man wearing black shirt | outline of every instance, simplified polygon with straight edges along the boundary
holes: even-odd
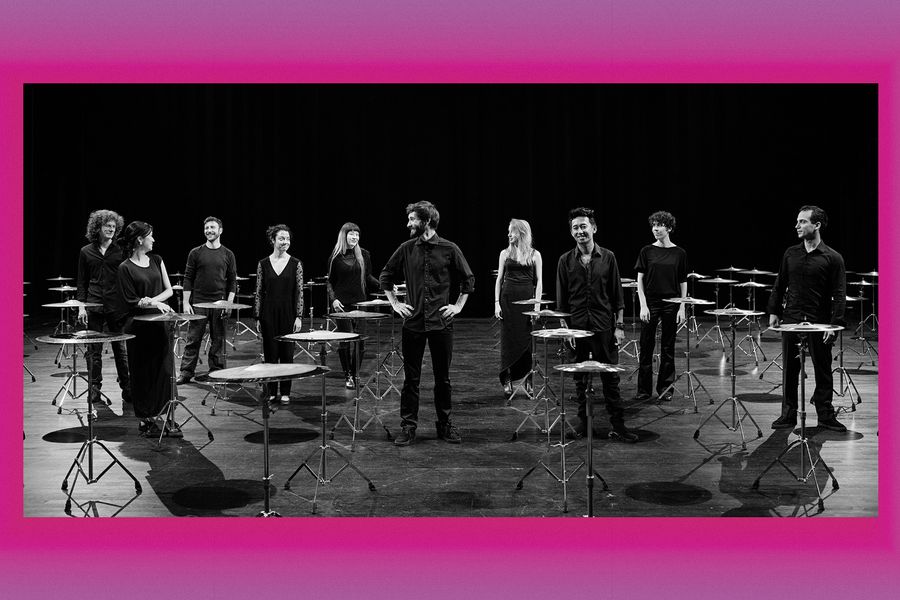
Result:
[[[192,298],[195,303],[213,302],[225,299],[230,303],[234,300],[236,284],[236,264],[233,252],[222,245],[220,239],[223,229],[221,220],[211,216],[204,220],[204,232],[206,243],[191,250],[188,256],[184,277],[183,304],[185,312],[206,315],[207,319],[189,321],[188,337],[181,363],[178,384],[188,383],[193,376],[199,356],[200,345],[208,322],[210,331],[210,343],[208,357],[210,372],[224,368],[222,350],[225,342],[224,311],[212,309],[196,308],[192,306]]]
[[[400,400],[401,424],[402,430],[394,442],[397,446],[407,446],[415,440],[418,421],[419,389],[422,363],[426,341],[431,352],[435,383],[434,390],[438,437],[450,443],[460,443],[461,439],[457,429],[450,421],[451,401],[451,388],[449,374],[453,345],[453,318],[461,311],[474,287],[474,277],[464,256],[457,245],[436,235],[440,214],[431,202],[423,202],[407,205],[406,210],[411,239],[401,245],[390,258],[381,273],[380,283],[394,309],[404,320],[402,331],[401,348],[404,359],[404,381]],[[394,285],[404,279],[407,287],[407,303],[399,302],[394,293]],[[455,303],[450,303],[450,295],[459,292]]]
[[[116,278],[118,266],[123,260],[122,250],[114,241],[124,225],[123,218],[114,211],[98,210],[90,213],[86,235],[90,243],[81,248],[78,262],[76,299],[83,302],[98,303],[103,306],[86,311],[84,307],[79,308],[78,320],[91,330],[101,332],[105,325],[110,333],[121,333],[121,325],[113,317],[113,306],[116,294]],[[90,384],[89,398],[91,402],[98,401],[102,382],[102,344],[90,344],[87,349],[86,358]],[[119,384],[122,391],[123,402],[130,402],[131,396],[126,346],[124,342],[112,342],[112,346]]]
[[[597,231],[593,210],[581,207],[569,211],[570,232],[576,243],[576,248],[562,255],[558,262],[556,282],[558,310],[572,314],[567,320],[572,328],[594,332],[594,336],[575,339],[576,360],[583,361],[592,356],[593,360],[610,364],[618,363],[617,344],[624,340],[623,320],[624,300],[617,262],[612,252],[595,244],[594,237]],[[612,427],[609,437],[631,443],[638,441],[637,435],[627,430],[624,424],[624,415],[619,388],[619,374],[603,372],[600,376],[606,405]],[[587,432],[586,415],[586,375],[576,375],[579,425],[575,428],[578,435],[583,435]]]
[[[795,227],[800,243],[787,249],[783,256],[776,281],[767,306],[770,328],[781,324],[806,322],[839,325],[844,326],[845,297],[845,268],[842,256],[822,242],[821,233],[827,225],[827,214],[817,206],[808,205],[800,208]],[[835,336],[834,332],[808,334],[809,355],[813,364],[816,384],[810,403],[815,406],[819,427],[845,433],[846,427],[837,420],[832,403],[833,395],[832,357],[831,348]],[[793,428],[797,424],[798,386],[800,372],[798,334],[784,333],[782,337],[783,365],[783,399],[781,416],[771,424],[773,429]]]

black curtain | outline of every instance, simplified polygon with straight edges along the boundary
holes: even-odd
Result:
[[[202,220],[211,214],[224,220],[223,243],[235,251],[242,276],[271,250],[264,236],[266,226],[283,221],[295,231],[291,253],[303,260],[307,277],[323,275],[341,223],[350,220],[362,226],[362,240],[378,270],[406,237],[404,205],[422,199],[433,201],[442,213],[439,234],[459,244],[476,273],[476,292],[463,316],[491,315],[491,278],[510,217],[528,219],[545,260],[545,288],[552,297],[556,258],[573,245],[565,220],[569,207],[586,205],[598,211],[598,243],[615,251],[624,276],[631,276],[638,249],[652,240],[646,218],[653,210],[668,209],[679,221],[672,240],[687,249],[691,268],[708,275],[727,265],[776,271],[783,249],[796,242],[793,226],[798,208],[807,203],[825,207],[831,220],[823,239],[844,255],[848,270],[869,271],[877,265],[877,85],[146,85],[28,85],[24,87],[25,142],[24,277],[32,282],[27,307],[58,299],[46,290],[46,277],[74,276],[89,211],[105,207],[154,225],[156,247],[170,271],[183,270],[188,249],[203,243]]]

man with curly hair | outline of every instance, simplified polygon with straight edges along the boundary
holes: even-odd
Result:
[[[118,267],[124,258],[120,246],[114,242],[124,225],[123,218],[112,210],[97,210],[90,214],[85,235],[89,243],[81,248],[79,256],[76,286],[76,299],[83,302],[98,303],[102,307],[86,310],[83,306],[79,310],[78,320],[91,330],[101,332],[105,326],[110,333],[121,333],[120,324],[113,318],[113,306],[116,293],[116,279]],[[90,344],[87,349],[86,356],[90,385],[89,397],[91,402],[99,401],[102,382],[102,344]],[[131,402],[130,378],[125,342],[112,342],[112,348],[123,402]]]

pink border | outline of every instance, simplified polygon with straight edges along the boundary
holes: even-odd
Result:
[[[896,495],[897,467],[893,434],[897,411],[885,394],[879,407],[886,435],[880,438],[879,491],[880,517],[862,519],[598,519],[289,519],[276,522],[248,519],[121,519],[102,521],[22,518],[22,449],[18,442],[22,388],[16,386],[11,395],[16,409],[2,424],[5,455],[0,471],[11,495],[0,509],[0,579],[8,597],[41,597],[66,593],[141,597],[161,593],[238,596],[283,592],[376,598],[411,593],[441,598],[463,595],[541,597],[584,590],[604,596],[647,597],[660,592],[702,598],[765,596],[793,599],[808,592],[822,598],[865,595],[869,598],[892,597],[897,543]],[[745,62],[624,63],[554,60],[510,62],[488,67],[475,61],[424,63],[403,62],[359,64],[344,60],[289,64],[272,62],[177,62],[174,57],[152,62],[21,62],[0,72],[0,188],[8,216],[0,226],[6,265],[20,275],[22,260],[22,84],[28,82],[277,82],[382,82],[469,81],[546,82],[875,82],[879,84],[879,235],[882,306],[896,306],[898,285],[894,279],[896,248],[888,229],[898,216],[893,168],[898,142],[897,53],[884,60],[846,60],[825,63]],[[880,389],[891,390],[897,385],[896,320],[886,312],[882,316]],[[18,337],[9,336],[14,343],[4,344],[4,380],[18,382]],[[9,332],[22,327],[17,311],[4,310],[3,323]]]

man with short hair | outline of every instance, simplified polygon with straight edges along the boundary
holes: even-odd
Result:
[[[461,311],[474,288],[474,276],[464,256],[457,245],[435,234],[441,217],[433,203],[422,201],[407,206],[406,211],[411,239],[403,243],[391,256],[380,275],[380,283],[394,309],[404,320],[402,329],[401,348],[404,359],[404,382],[400,398],[401,432],[393,443],[398,446],[407,446],[414,442],[418,423],[419,387],[423,357],[426,343],[430,349],[435,382],[434,393],[438,438],[453,444],[462,442],[459,432],[450,420],[451,404],[451,387],[449,375],[453,346],[453,318]],[[406,302],[399,302],[394,292],[394,285],[405,279],[407,288]],[[455,302],[451,303],[450,296],[458,292]]]
[[[225,337],[224,317],[227,311],[194,307],[192,304],[213,302],[225,299],[232,303],[236,292],[236,262],[233,252],[221,244],[220,238],[223,231],[222,220],[212,216],[204,220],[205,243],[192,249],[188,255],[183,282],[183,312],[204,315],[208,318],[189,321],[187,340],[182,358],[177,384],[188,383],[194,375],[199,356],[199,351],[208,321],[210,333],[210,343],[208,357],[210,372],[225,368],[222,353]]]
[[[767,306],[770,327],[776,327],[783,323],[798,323],[805,322],[843,326],[846,301],[845,265],[841,255],[822,241],[821,233],[827,225],[827,215],[823,209],[813,205],[805,205],[799,209],[795,230],[802,243],[789,247],[784,253],[776,281]],[[845,433],[846,427],[837,420],[833,404],[833,383],[831,347],[835,338],[835,331],[807,334],[809,355],[813,364],[815,376],[815,389],[809,401],[815,406],[819,427]],[[790,429],[797,425],[798,387],[800,373],[799,348],[800,336],[795,333],[782,333],[783,378],[783,398],[781,416],[772,423],[772,429]]]
[[[80,249],[76,285],[76,299],[82,302],[97,303],[102,307],[87,310],[83,307],[79,308],[78,320],[90,330],[102,332],[105,325],[110,333],[121,333],[121,324],[113,318],[113,306],[115,302],[117,270],[123,259],[122,249],[115,242],[124,225],[123,218],[112,210],[96,210],[90,214],[85,237],[91,242]],[[89,399],[91,403],[99,401],[102,382],[102,344],[91,344],[87,346],[86,359],[90,384]],[[112,347],[123,403],[131,402],[130,376],[125,342],[112,342]]]
[[[612,252],[595,244],[594,239],[597,229],[593,210],[581,206],[568,212],[570,232],[576,243],[576,247],[562,255],[558,261],[556,284],[558,310],[569,313],[568,322],[572,328],[594,332],[593,336],[575,339],[576,361],[586,361],[591,355],[594,361],[610,364],[618,364],[617,345],[624,340],[623,320],[624,298],[616,258]],[[624,411],[621,400],[618,373],[600,373],[606,408],[612,428],[609,438],[634,444],[638,439],[637,435],[627,430],[624,424]],[[577,437],[587,433],[586,409],[587,375],[575,374],[579,424],[574,428]]]

